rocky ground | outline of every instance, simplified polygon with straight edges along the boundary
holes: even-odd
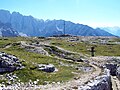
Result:
[[[17,82],[13,84],[9,83],[11,85],[5,86],[5,84],[4,83],[0,84],[0,90],[20,90],[111,90],[111,88],[114,90],[120,90],[120,57],[108,56],[102,56],[90,57],[84,56],[86,60],[84,60],[80,59],[84,62],[90,64],[91,67],[76,67],[79,69],[83,69],[83,71],[88,72],[83,74],[75,73],[79,75],[73,79],[70,80],[70,81],[62,83],[60,82],[53,82],[50,84],[49,85],[46,81],[45,85],[37,85],[37,84],[39,80],[37,80],[33,82],[31,80],[27,83],[19,82]],[[21,47],[25,48],[27,51],[32,52],[38,53],[41,54],[52,57],[50,53],[43,48],[46,46],[52,47],[51,46],[49,43],[39,43],[39,45],[33,44],[29,44],[24,41],[21,41]],[[56,48],[65,55],[67,53],[78,54],[82,56],[83,56],[83,54],[66,50],[60,47],[56,46],[53,46]],[[18,77],[16,75],[8,74],[7,73],[7,77],[9,80],[13,80]],[[55,54],[57,59],[63,58],[61,59],[68,60],[65,58],[60,56],[62,55],[60,54],[56,54],[56,52],[51,54]],[[1,63],[0,67],[3,68],[3,67],[6,68],[1,62],[0,65]],[[6,46],[6,48],[9,48],[11,46]],[[11,60],[14,60],[12,59],[10,60],[6,60],[9,61],[11,63]],[[19,63],[21,65],[16,65],[22,67],[23,66]],[[10,68],[11,66],[12,64],[10,64],[10,67],[7,68]],[[4,63],[7,64],[7,63],[8,62]],[[15,61],[14,63],[16,63]]]
[[[40,90],[38,89],[43,90],[67,90],[65,89],[74,90],[79,90],[77,89],[82,90],[88,90],[87,88],[89,87],[85,85],[89,84],[87,85],[91,85],[94,87],[97,87],[92,85],[96,84],[97,84],[98,81],[99,83],[101,85],[100,83],[102,83],[101,80],[102,79],[105,80],[103,79],[107,77],[103,75],[104,76],[101,76],[101,72],[102,72],[100,68],[95,65],[91,64],[91,67],[92,65],[95,69],[95,71],[90,73],[85,73],[87,74],[79,75],[81,76],[77,78],[73,78],[75,79],[65,83],[61,83],[59,82],[50,84],[42,85],[36,85],[34,84],[38,81],[33,82],[29,81],[31,82],[24,84],[26,83],[19,83],[11,85],[6,87],[4,85],[0,85],[2,86],[2,88],[6,89],[10,89],[14,90],[18,89],[25,90],[23,89],[30,90]],[[120,89],[119,85],[120,87],[120,82],[116,76],[111,76],[111,78],[112,86],[113,90],[118,90]],[[103,85],[102,88],[98,90],[110,90],[108,88],[106,89],[101,89],[105,87]],[[98,89],[88,89],[91,90],[96,90]],[[93,80],[96,79],[96,81]],[[101,78],[101,79],[97,79],[100,78]],[[91,81],[92,80],[94,81]],[[94,82],[96,83],[93,83]]]

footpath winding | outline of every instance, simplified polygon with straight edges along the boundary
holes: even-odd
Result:
[[[41,85],[36,87],[37,90],[37,88],[41,90],[41,89],[44,90],[60,90],[64,89],[63,90],[68,89],[72,90],[70,89],[77,89],[79,85],[80,86],[85,84],[85,83],[99,75],[101,73],[101,69],[100,68],[96,66],[91,63],[90,65],[94,68],[94,71],[92,72],[90,72],[82,74],[78,74],[79,79],[78,77],[78,79],[73,79],[67,82],[63,83],[57,83],[45,85]],[[75,52],[69,51],[57,46],[54,46],[61,50],[67,52],[78,54],[79,53]],[[28,45],[24,42],[21,42],[23,46],[24,45]],[[38,47],[36,46],[36,48],[40,48]]]

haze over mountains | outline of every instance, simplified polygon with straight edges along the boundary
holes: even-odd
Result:
[[[65,34],[75,35],[82,36],[115,36],[112,34],[108,33],[108,32],[101,29],[100,28],[94,29],[91,27],[86,25],[80,24],[76,24],[72,22],[68,21],[60,20],[47,20],[45,21],[41,19],[37,19],[31,16],[24,16],[21,14],[17,12],[10,13],[9,11],[5,10],[0,10],[0,21],[3,23],[10,23],[12,28],[18,32],[20,34],[24,36],[48,36],[59,35],[63,34],[64,21],[65,23]]]
[[[106,31],[111,33],[112,34],[117,35],[115,36],[120,36],[120,27],[114,26],[116,27],[102,27],[100,28]]]

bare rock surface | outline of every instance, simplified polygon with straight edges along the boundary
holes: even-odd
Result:
[[[39,64],[38,66],[38,70],[44,71],[47,72],[54,72],[56,69],[54,65],[52,64],[47,64],[49,65],[43,64]]]

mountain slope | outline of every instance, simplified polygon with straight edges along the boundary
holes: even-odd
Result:
[[[6,24],[0,22],[0,36],[7,37],[15,37],[19,35],[18,32],[14,30],[11,26],[12,25],[8,23],[4,23]]]
[[[40,21],[38,21],[31,16],[24,16],[17,12],[10,13],[9,11],[4,10],[0,10],[0,21],[4,23],[11,23],[12,27],[18,31],[18,32],[26,34],[29,36],[38,36],[40,32],[39,33],[40,26],[42,22],[43,21],[38,20]]]
[[[113,36],[113,35],[99,28],[95,29],[93,29],[93,28],[86,25],[80,24],[76,24],[69,21],[59,20],[54,20],[46,22],[47,27],[50,27],[46,29],[46,27],[43,31],[44,34],[45,33],[46,36],[49,32],[54,32],[53,31],[55,32],[56,31],[59,35],[61,31],[61,34],[63,34],[64,21],[65,23],[65,33],[68,34],[82,36]],[[48,32],[44,32],[45,31],[48,31]],[[50,31],[48,30],[52,30]]]
[[[100,29],[98,30],[92,28],[86,25],[78,24],[73,23],[69,21],[59,20],[47,20],[45,21],[41,19],[41,20],[33,18],[35,17],[29,16],[24,16],[17,12],[10,13],[9,11],[4,10],[0,10],[0,21],[4,23],[11,23],[12,27],[20,33],[24,34],[28,36],[48,36],[64,34],[63,33],[64,21],[65,23],[65,33],[68,34],[82,36],[113,36],[113,35]]]

